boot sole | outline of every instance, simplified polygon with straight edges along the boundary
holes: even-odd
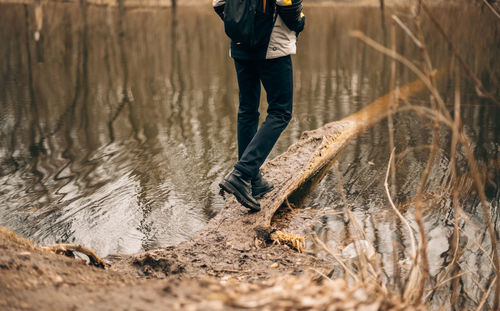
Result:
[[[237,189],[232,186],[229,182],[222,182],[218,185],[221,189],[221,190],[229,193],[235,196],[235,197],[240,204],[249,209],[252,211],[257,212],[261,210],[259,206],[255,206],[245,199]]]

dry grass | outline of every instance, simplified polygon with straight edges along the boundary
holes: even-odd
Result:
[[[280,245],[283,244],[288,245],[292,248],[297,250],[298,252],[302,252],[305,246],[305,236],[297,235],[291,233],[287,233],[277,230],[279,231],[273,232],[270,236],[271,240],[273,241],[273,245],[276,244]]]
[[[483,180],[473,153],[472,144],[465,131],[460,118],[461,102],[461,90],[460,79],[462,75],[467,76],[475,87],[476,95],[498,105],[498,99],[487,90],[474,72],[457,50],[454,43],[433,15],[432,10],[421,1],[416,1],[406,25],[398,16],[392,15],[393,27],[399,27],[415,45],[420,53],[420,62],[414,62],[396,51],[395,36],[392,36],[391,47],[386,47],[370,38],[360,31],[351,31],[351,36],[359,39],[382,54],[392,58],[390,89],[395,90],[396,64],[398,63],[410,70],[425,84],[430,94],[428,102],[417,104],[404,100],[405,105],[396,110],[396,102],[402,100],[396,97],[389,108],[389,140],[392,152],[389,161],[385,181],[385,190],[393,211],[406,226],[411,242],[411,266],[407,275],[400,275],[401,268],[395,261],[394,288],[386,288],[382,285],[381,274],[376,265],[360,254],[357,266],[362,268],[354,271],[344,259],[313,236],[314,241],[336,259],[345,270],[345,277],[355,283],[370,279],[387,295],[398,295],[402,302],[417,306],[429,300],[438,291],[448,291],[450,308],[463,309],[461,302],[468,298],[460,290],[460,279],[464,276],[471,278],[481,290],[482,296],[479,301],[469,301],[478,310],[500,310],[500,288],[496,281],[500,279],[498,245],[495,231],[490,213],[490,205],[486,199]],[[413,229],[394,204],[391,196],[395,194],[394,130],[392,113],[406,111],[415,111],[433,122],[433,135],[431,145],[424,147],[430,150],[428,159],[420,180],[415,199],[415,218],[418,228],[419,239],[414,238]],[[436,279],[431,279],[429,271],[427,236],[424,226],[423,215],[424,196],[431,171],[438,151],[444,148],[439,145],[442,126],[446,126],[451,133],[450,158],[449,168],[451,176],[446,187],[452,203],[453,213],[453,232],[450,244],[451,258],[444,270]],[[471,222],[463,211],[459,200],[460,184],[457,167],[458,148],[463,151],[477,192],[491,245],[491,252],[486,251],[483,246],[484,241],[468,236],[468,243],[478,245],[489,260],[493,276],[484,289],[480,284],[480,274],[461,266],[460,259],[464,252],[460,247],[465,234],[460,228],[460,222]],[[454,94],[451,105],[446,102],[438,87],[433,74],[436,70],[431,61],[423,33],[423,13],[434,26],[450,50],[450,57],[456,60],[448,69],[449,75],[454,78]],[[357,223],[355,219],[347,208],[346,198],[339,179],[339,190],[345,205],[346,214],[350,222]],[[354,225],[359,237],[364,236],[363,228]],[[403,150],[398,157],[407,154]],[[452,107],[451,113],[447,107]]]

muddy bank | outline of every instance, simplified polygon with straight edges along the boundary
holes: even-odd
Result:
[[[401,304],[396,297],[386,295],[373,284],[349,286],[341,279],[333,281],[319,278],[317,273],[302,273],[309,269],[302,260],[308,255],[293,254],[286,250],[286,246],[277,246],[260,253],[258,259],[256,253],[246,254],[253,262],[248,271],[211,270],[207,273],[195,273],[194,266],[179,270],[179,275],[172,274],[163,279],[134,276],[120,272],[117,268],[105,270],[89,266],[82,260],[68,258],[42,249],[0,227],[0,268],[2,277],[0,279],[0,310],[153,310],[157,309],[184,310],[235,310],[240,309],[279,310],[291,309],[368,310],[423,310],[410,308]],[[266,266],[271,262],[278,263],[278,269]],[[302,267],[300,273],[295,267]]]

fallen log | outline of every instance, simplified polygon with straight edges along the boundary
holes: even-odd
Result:
[[[181,273],[198,276],[205,271],[210,275],[218,275],[215,271],[236,268],[251,271],[260,267],[266,259],[264,250],[252,252],[270,240],[272,217],[280,207],[292,197],[300,198],[318,183],[326,173],[336,158],[349,142],[363,131],[383,119],[388,115],[391,102],[397,91],[398,101],[404,101],[426,90],[426,86],[419,79],[379,98],[363,109],[339,121],[331,122],[316,130],[304,132],[298,141],[291,146],[286,152],[267,162],[262,166],[262,171],[266,178],[273,182],[276,187],[261,199],[261,212],[251,214],[232,197],[226,200],[225,208],[207,224],[206,228],[188,240],[176,246],[171,246],[136,255],[115,264],[124,270],[124,261],[137,267],[146,275],[156,275],[162,277],[173,274]],[[306,259],[304,254],[282,254],[284,262],[286,256],[299,256],[306,266],[315,264],[314,259]],[[293,266],[293,259],[289,259],[290,266]],[[258,260],[260,265],[255,264]]]
[[[404,101],[426,89],[425,84],[418,80],[406,85],[379,98],[365,108],[339,121],[329,123],[315,130],[304,132],[298,141],[290,147],[286,152],[267,162],[263,165],[262,170],[265,177],[274,183],[275,188],[260,201],[262,210],[258,213],[250,214],[232,198],[226,202],[226,206],[208,225],[206,231],[231,232],[236,243],[251,243],[256,236],[252,232],[259,228],[266,228],[270,226],[272,217],[278,209],[292,195],[303,186],[311,187],[315,185],[308,184],[312,180],[314,184],[318,183],[331,165],[336,157],[346,146],[350,141],[362,132],[385,118],[388,114],[391,101],[394,97],[394,92],[398,92],[398,100]]]

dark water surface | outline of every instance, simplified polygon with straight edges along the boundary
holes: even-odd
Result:
[[[237,106],[236,80],[221,22],[209,7],[180,8],[175,16],[169,9],[152,10],[112,8],[60,4],[43,6],[42,19],[33,6],[0,5],[0,224],[42,245],[58,242],[82,243],[104,256],[111,253],[132,253],[180,242],[200,230],[225,204],[217,193],[217,184],[237,159],[235,128]],[[295,78],[295,102],[293,119],[272,153],[272,158],[298,139],[302,131],[316,128],[355,112],[388,91],[390,61],[360,42],[347,36],[350,29],[360,29],[380,42],[389,42],[390,18],[382,25],[380,13],[376,8],[323,8],[306,8],[308,19],[307,31],[299,37],[298,55],[294,57]],[[339,158],[339,170],[349,204],[382,259],[387,275],[392,274],[393,246],[397,231],[405,236],[405,230],[389,209],[383,186],[389,151],[387,123],[383,122],[354,140]],[[500,74],[498,23],[489,14],[474,7],[466,10],[438,10],[436,14],[467,62],[497,99]],[[485,176],[493,220],[499,232],[498,202],[500,135],[500,108],[489,101],[477,97],[469,79],[462,77],[462,117]],[[395,120],[397,152],[410,151],[397,160],[397,201],[413,224],[413,199],[429,153],[423,146],[431,144],[432,122],[409,112],[399,114]],[[443,129],[438,154],[427,189],[425,221],[429,239],[431,274],[436,275],[445,263],[452,229],[451,203],[439,198],[447,191],[450,134]],[[487,251],[491,248],[481,212],[462,156],[459,162],[467,194],[462,197],[463,208],[469,221],[462,223],[462,231],[479,241]],[[342,211],[343,204],[337,190],[337,177],[332,169],[304,205]],[[344,245],[352,240],[349,227],[340,216],[319,216],[321,222],[314,229],[333,246]],[[429,22],[423,26],[434,67],[444,67],[452,63],[449,49]],[[482,278],[490,278],[491,266],[479,247],[471,242],[464,264]],[[419,52],[405,35],[397,31],[397,50],[418,62]],[[413,75],[398,66],[398,85],[414,79]],[[442,88],[448,103],[452,104],[452,83],[444,81]],[[404,238],[398,242],[406,248],[409,242]],[[35,41],[35,33],[40,27],[40,39]]]

